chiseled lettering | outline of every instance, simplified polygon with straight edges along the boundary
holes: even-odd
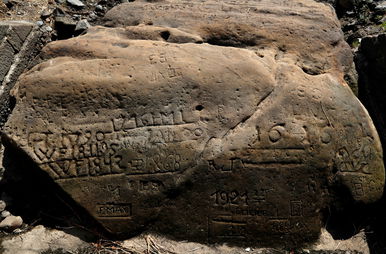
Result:
[[[106,204],[104,205],[98,205],[96,208],[96,212],[98,217],[128,217],[132,215],[132,213],[131,204]]]

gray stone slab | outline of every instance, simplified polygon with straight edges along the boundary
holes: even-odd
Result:
[[[0,71],[0,127],[5,122],[11,109],[10,97],[9,92],[15,83],[20,74],[25,70],[40,51],[41,47],[39,37],[40,39],[41,33],[38,28],[34,23],[23,21],[1,21],[0,26]]]
[[[11,65],[13,61],[14,57],[14,53],[15,53],[12,46],[6,41],[0,47],[0,64],[1,62],[0,69],[0,81],[1,83],[4,79],[4,78],[8,72]]]

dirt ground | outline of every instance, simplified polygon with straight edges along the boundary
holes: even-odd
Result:
[[[0,20],[25,20],[36,21],[40,20],[40,15],[43,11],[49,7],[54,8],[56,2],[47,0],[13,0],[11,1],[0,1]],[[4,3],[8,3],[8,7],[6,4]]]
[[[42,21],[47,25],[54,27],[54,22],[57,17],[65,17],[75,22],[86,18],[91,24],[96,24],[105,14],[109,10],[116,5],[124,2],[128,2],[130,0],[81,0],[84,6],[78,7],[70,4],[69,1],[63,0],[0,0],[0,20],[15,20],[38,21]]]

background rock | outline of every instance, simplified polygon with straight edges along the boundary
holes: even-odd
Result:
[[[386,77],[386,34],[382,34],[374,37],[367,37],[363,39],[360,47],[357,53],[356,62],[357,68],[360,75],[359,83],[360,95],[360,99],[368,110],[374,121],[376,126],[379,131],[382,144],[386,144],[386,131],[385,118],[386,106],[384,98],[386,91],[385,83]],[[386,149],[385,145],[383,149]]]
[[[386,119],[386,106],[384,98],[386,93],[385,83],[386,77],[386,34],[382,34],[380,35],[371,37],[367,37],[363,39],[356,56],[356,63],[360,79],[359,80],[360,97],[359,97],[368,110],[380,135],[384,152],[386,148],[386,134],[385,136],[386,127],[385,123]],[[374,207],[369,215],[370,221],[369,225],[370,225],[368,237],[370,242],[371,247],[375,253],[384,253],[386,250],[386,229],[385,231],[386,221],[385,213],[386,211],[386,202],[384,196],[381,201]]]
[[[20,74],[29,66],[40,51],[43,44],[40,39],[41,38],[41,34],[37,27],[33,23],[12,21],[8,21],[4,22],[0,22],[0,87],[0,127],[4,124],[13,106],[8,93],[15,83]]]

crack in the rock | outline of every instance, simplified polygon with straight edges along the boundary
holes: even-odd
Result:
[[[243,124],[247,121],[259,110],[262,103],[272,94],[275,89],[273,88],[272,90],[267,93],[267,94],[263,96],[259,102],[258,102],[255,110],[252,114],[245,117],[234,126],[229,129],[221,138],[222,139],[228,135],[228,134],[234,130],[239,126]]]

